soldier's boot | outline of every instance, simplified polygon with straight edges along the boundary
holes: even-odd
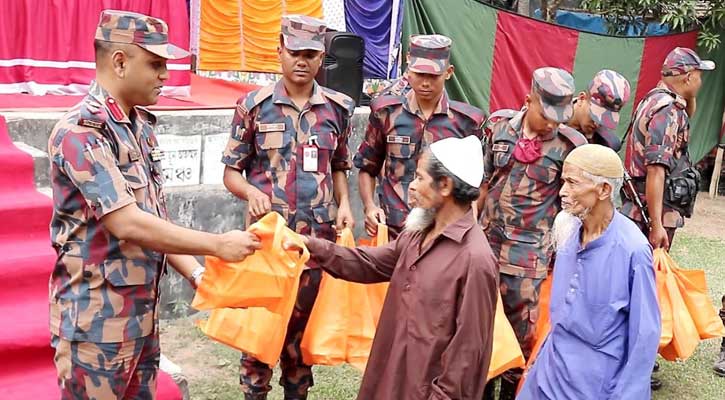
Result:
[[[307,399],[307,395],[301,395],[297,393],[289,393],[285,392],[284,396],[284,400],[305,400]]]
[[[244,400],[267,400],[267,393],[256,394],[244,393]]]
[[[499,396],[499,400],[515,400],[516,395],[516,391],[518,386],[519,381],[512,382],[506,379],[501,379],[501,383]]]
[[[718,361],[714,364],[713,369],[718,376],[725,377],[725,338],[722,339],[720,352],[719,356]],[[725,308],[719,310],[719,313],[724,325],[725,325]],[[724,307],[725,307],[725,295],[723,298],[723,303]]]

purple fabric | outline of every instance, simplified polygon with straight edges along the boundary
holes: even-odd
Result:
[[[391,23],[394,2],[403,0],[345,0],[346,30],[361,36],[365,42],[365,55],[363,64],[364,78],[388,78],[388,58],[391,32],[397,36],[401,28],[403,7],[401,5],[396,23]]]

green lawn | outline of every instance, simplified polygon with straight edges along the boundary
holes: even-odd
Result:
[[[162,333],[162,342],[167,331],[175,339],[166,339],[176,343],[164,343],[164,353],[183,367],[188,376],[191,398],[195,400],[237,400],[242,398],[238,383],[239,356],[237,352],[207,339],[187,320],[178,320],[166,324]],[[663,388],[654,393],[653,399],[660,400],[670,399],[683,400],[695,399],[702,400],[725,400],[725,378],[718,378],[712,371],[712,364],[719,351],[719,340],[709,340],[701,343],[694,355],[685,362],[672,363],[661,360],[661,369],[657,376],[663,381]],[[673,256],[682,268],[704,268],[714,303],[719,307],[720,296],[725,293],[725,275],[723,268],[725,257],[725,241],[711,240],[685,233],[678,233],[673,248]],[[354,399],[360,382],[360,372],[348,366],[335,367],[314,367],[316,384],[310,393],[309,399]],[[280,371],[276,368],[270,400],[279,400],[283,399],[281,388],[276,384]],[[185,349],[188,356],[182,358]]]

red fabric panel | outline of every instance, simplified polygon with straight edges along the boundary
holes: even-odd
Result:
[[[35,66],[37,67],[30,67],[19,65],[9,67],[0,67],[0,84],[7,83],[13,83],[30,81],[26,78],[29,70],[33,77],[32,81],[39,84],[61,84],[66,83],[87,84],[95,78],[95,69],[87,68],[58,68]],[[174,86],[184,85],[185,86],[190,84],[189,71],[169,70],[169,79],[165,81],[165,85]],[[184,81],[186,83],[179,83]]]
[[[645,40],[636,93],[635,94],[634,104],[636,105],[645,94],[655,87],[661,78],[661,71],[662,65],[668,53],[676,47],[686,47],[696,49],[697,31],[687,33],[648,37]]]
[[[500,11],[498,15],[496,36],[494,50],[493,70],[491,78],[491,91],[490,112],[505,108],[519,109],[524,101],[525,95],[529,93],[532,74],[535,69],[548,66],[561,68],[571,72],[573,69],[578,40],[578,31],[505,12]]]
[[[160,96],[158,103],[147,108],[153,110],[198,109],[214,109],[235,108],[238,98],[260,87],[256,85],[227,81],[219,79],[205,78],[191,73],[191,97],[174,97]],[[59,95],[53,95],[35,96],[27,94],[0,94],[0,111],[66,111],[82,100],[83,96]]]
[[[46,77],[47,69],[40,69],[34,66],[20,66],[22,74],[18,75],[14,66],[8,66],[9,60],[25,59],[47,61],[71,61],[94,62],[93,40],[100,13],[104,9],[128,10],[154,16],[165,20],[169,27],[169,41],[188,50],[189,42],[189,19],[187,13],[185,0],[98,0],[94,1],[76,0],[14,0],[0,2],[0,83],[51,81],[54,77]],[[51,82],[57,84],[88,84],[90,80],[85,76],[81,77],[65,73],[60,79]],[[172,75],[166,83],[171,86],[186,86],[190,83],[189,71]],[[190,64],[189,58],[178,60],[170,60],[169,63]],[[58,69],[62,74],[66,69]],[[6,66],[1,66],[4,60]]]

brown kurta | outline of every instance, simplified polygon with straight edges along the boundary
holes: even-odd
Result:
[[[375,248],[367,247],[348,249],[323,240],[311,238],[308,245],[310,252],[331,275],[354,282],[371,283],[391,281],[359,394],[358,400],[478,399],[482,398],[492,351],[493,327],[498,287],[495,260],[481,227],[473,222],[473,213],[469,212],[421,249],[424,234],[405,231],[394,241],[385,246]]]

